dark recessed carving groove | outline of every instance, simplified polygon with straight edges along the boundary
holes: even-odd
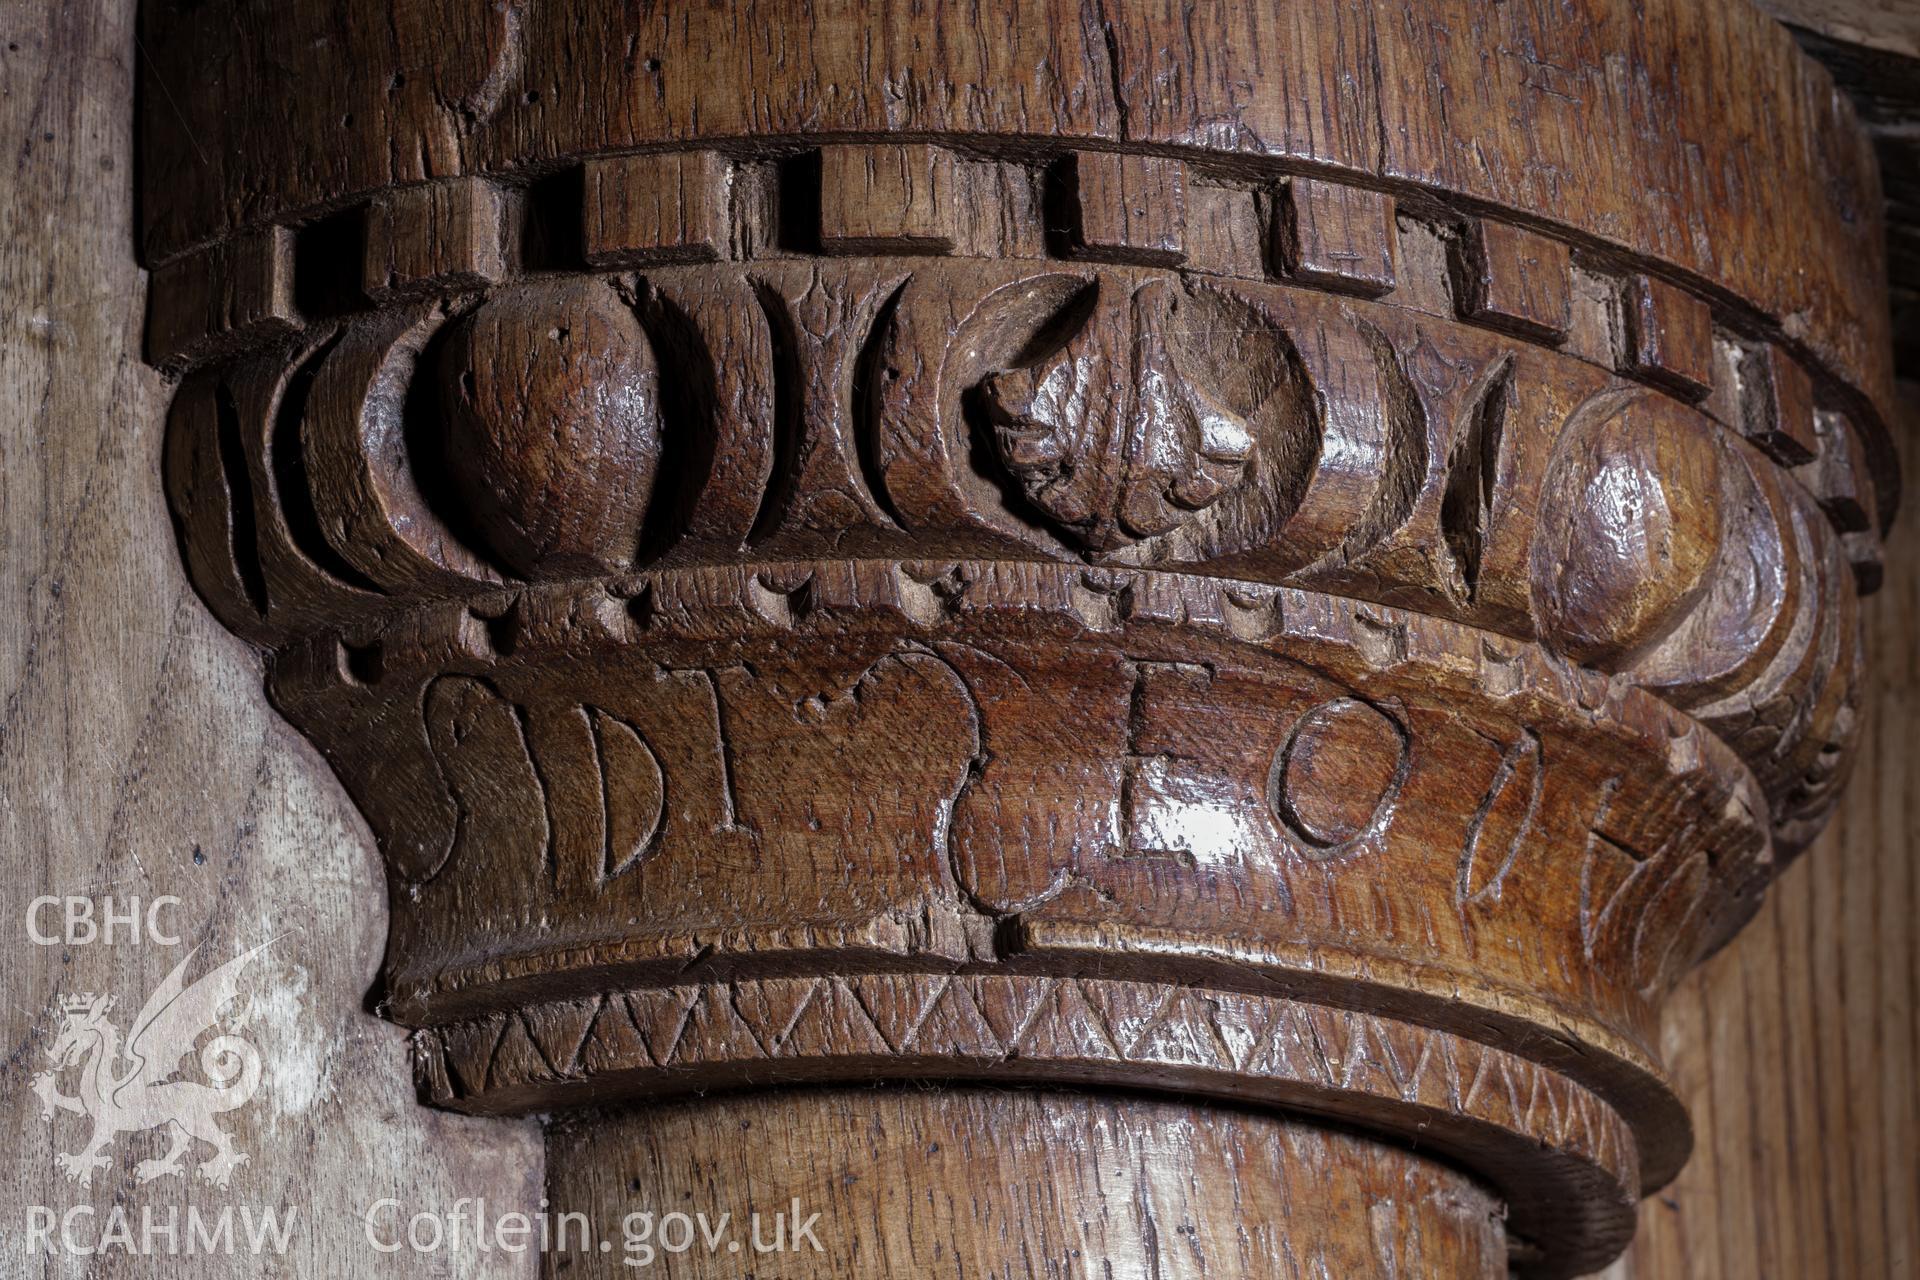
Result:
[[[1454,442],[1449,458],[1446,496],[1441,515],[1446,546],[1452,555],[1456,574],[1449,580],[1454,594],[1471,603],[1477,590],[1484,541],[1497,492],[1510,367],[1502,362],[1481,375],[1462,420],[1456,425]]]
[[[230,507],[230,551],[246,596],[256,613],[264,617],[268,609],[267,587],[254,549],[257,539],[252,482],[241,439],[241,426],[231,390],[222,382],[214,387],[218,449]]]
[[[802,410],[804,374],[800,365],[792,319],[777,291],[769,283],[752,281],[753,296],[761,310],[771,345],[769,368],[772,407],[772,469],[761,498],[759,509],[746,540],[748,547],[760,545],[784,522],[797,483],[806,427]]]
[[[338,554],[326,540],[313,505],[300,434],[314,377],[340,337],[337,331],[316,345],[295,367],[287,381],[274,417],[269,449],[275,499],[294,545],[310,562],[345,585],[375,594],[380,588]]]
[[[911,557],[943,546],[1038,560],[1081,559],[1196,571],[1429,609],[1637,679],[1689,706],[1733,695],[1756,678],[1818,715],[1789,722],[1789,732],[1845,750],[1852,665],[1791,665],[1813,648],[1766,660],[1788,636],[1836,635],[1845,586],[1822,565],[1837,549],[1824,515],[1760,455],[1728,444],[1699,411],[1524,348],[1441,321],[1277,287],[1230,289],[1122,267],[1070,275],[942,264],[899,275],[887,261],[757,277],[726,268],[657,268],[632,305],[606,280],[568,277],[503,290],[445,323],[433,309],[360,320],[293,370],[274,433],[298,433],[349,481],[319,548],[364,584],[386,579],[392,602],[339,604],[378,626],[447,593],[472,598],[499,580],[469,548],[484,547],[534,582],[600,576],[642,561],[725,565],[742,546]],[[270,581],[275,550],[262,541],[256,557],[220,554]],[[1743,585],[1757,573],[1786,595],[1774,611]],[[530,428],[536,449],[508,465],[501,450]],[[290,640],[306,625],[291,614],[271,628]],[[288,527],[310,529],[296,501],[288,503]],[[441,421],[464,433],[445,454]],[[259,614],[241,581],[235,607]],[[677,482],[659,487],[664,458]],[[1722,526],[1723,505],[1745,522]]]
[[[939,41],[893,0],[837,0],[802,17],[689,8],[656,32],[607,0],[448,13],[431,48],[354,0],[216,34],[163,7],[150,34],[161,75],[195,85],[182,114],[232,151],[219,170],[150,120],[154,362],[184,375],[168,425],[165,468],[195,584],[220,620],[267,652],[270,694],[347,788],[390,870],[381,1011],[414,1030],[422,1095],[481,1115],[701,1095],[703,1144],[769,1084],[851,1133],[862,1106],[826,1085],[920,1078],[1066,1086],[1215,1120],[1240,1165],[1179,1192],[1253,1205],[1246,1270],[1288,1255],[1330,1274],[1582,1274],[1618,1251],[1634,1202],[1676,1172],[1689,1144],[1660,1068],[1660,1005],[1682,974],[1756,910],[1776,870],[1817,832],[1842,785],[1863,723],[1860,595],[1878,576],[1890,479],[1869,175],[1848,123],[1736,0],[1579,0],[1543,20],[1530,7],[1421,0],[1382,12],[1275,1],[1189,10],[1052,0]],[[206,66],[274,67],[333,103],[363,81],[342,50],[375,67],[377,139],[243,110]],[[606,1199],[568,1163],[670,1123],[655,1112],[556,1130],[551,1187]],[[1152,1270],[1159,1248],[1054,1250],[1043,1215],[1010,1216],[1009,1248]],[[1068,1171],[1052,1217],[1120,1229]],[[1246,1160],[1305,1193],[1277,1218]],[[1750,76],[1648,50],[1740,50]],[[857,1217],[888,1193],[855,1177],[835,1184]]]

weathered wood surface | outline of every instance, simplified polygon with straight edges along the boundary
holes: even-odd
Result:
[[[1874,839],[1884,881],[1823,867],[1841,908],[1771,906],[1780,987],[1812,1021],[1772,1073],[1725,1047],[1769,1038],[1772,981],[1737,949],[1688,982],[1662,1042],[1654,1007],[1696,952],[1740,920],[1777,849],[1810,836],[1843,777],[1852,721],[1854,584],[1875,568],[1874,338],[1862,248],[1822,199],[1864,196],[1860,172],[1802,183],[1845,116],[1795,116],[1781,171],[1742,172],[1740,195],[1846,246],[1806,266],[1684,233],[1718,204],[1585,163],[1589,120],[1547,164],[1398,166],[1399,134],[1325,128],[1380,115],[1366,88],[1339,122],[1285,96],[1163,120],[1152,25],[1079,32],[1088,92],[1051,150],[887,140],[884,111],[796,98],[710,147],[669,118],[676,150],[573,160],[586,126],[655,127],[557,72],[678,79],[693,46],[571,45],[539,5],[469,47],[464,14],[406,7],[317,41],[303,5],[152,40],[169,93],[144,96],[179,183],[156,179],[156,222],[213,211],[161,253],[245,223],[242,234],[159,265],[148,352],[179,370],[165,466],[184,538],[174,543],[160,502],[162,382],[138,368],[128,196],[99,199],[99,161],[126,173],[131,33],[121,13],[5,53],[21,226],[59,228],[6,246],[6,588],[28,606],[7,641],[7,843],[47,892],[174,892],[228,951],[294,927],[261,971],[258,1038],[278,1090],[233,1128],[251,1157],[222,1196],[302,1206],[301,1275],[362,1272],[361,1208],[382,1194],[443,1211],[464,1195],[533,1208],[542,1151],[526,1126],[415,1108],[395,1034],[360,1010],[387,930],[367,835],[316,759],[257,699],[260,666],[215,628],[174,569],[176,544],[221,621],[274,654],[273,695],[327,749],[382,837],[397,910],[382,995],[411,1022],[426,1101],[512,1112],[740,1085],[926,1076],[1187,1092],[1297,1112],[1293,1119],[1133,1094],[878,1093],[836,1114],[794,1094],[679,1103],[551,1137],[561,1202],[594,1209],[804,1173],[874,1257],[1156,1255],[1170,1274],[1231,1275],[1245,1217],[1358,1275],[1499,1273],[1501,1258],[1559,1268],[1618,1246],[1640,1166],[1661,1179],[1685,1151],[1684,1122],[1649,1067],[1664,1053],[1703,1129],[1674,1220],[1649,1207],[1639,1277],[1756,1275],[1827,1230],[1833,1274],[1902,1274],[1913,1101],[1874,1053],[1912,1032],[1910,974],[1873,968],[1912,932],[1906,846]],[[132,1186],[138,1138],[83,1191],[61,1178],[29,1079],[42,1066],[58,993],[149,990],[172,964],[169,948],[38,948],[4,979],[17,1013],[0,1112],[31,1144],[9,1175],[24,1204],[185,1196],[182,1182]],[[1720,4],[1655,14],[1653,74],[1693,75],[1675,41],[1803,92],[1812,83],[1774,29]],[[1790,1099],[1817,1095],[1830,1165],[1753,1154],[1726,1096],[1803,1124]],[[1406,66],[1522,31],[1510,6],[1414,29],[1368,30]],[[1496,41],[1526,111],[1612,110],[1524,40]],[[851,1183],[835,1150],[942,1129],[956,1139],[924,1197],[898,1197],[924,1149],[898,1144]],[[1719,81],[1657,91],[1715,129],[1759,129]],[[782,91],[854,85],[835,27]],[[306,124],[226,106],[312,76]],[[525,1274],[499,1254],[421,1263],[419,1274]],[[1635,203],[1556,202],[1565,180],[1625,184]],[[1501,1195],[1511,1239],[1450,1234]],[[1021,1183],[978,1157],[1003,1137],[1032,1151]],[[1014,1243],[978,1232],[981,1206],[1022,1210]],[[382,54],[342,72],[332,59],[377,25]],[[1599,491],[1656,517],[1627,523],[1582,501]],[[208,53],[237,34],[299,49]],[[924,77],[878,77],[928,111]],[[423,432],[457,467],[417,470]],[[1867,1094],[1886,1138],[1853,1136]],[[1056,1218],[1026,1214],[1035,1194],[1073,1202]],[[1908,803],[1887,780],[1852,806]],[[1751,546],[1761,590],[1731,569]]]
[[[233,22],[175,21],[162,5],[147,26],[148,47],[162,64],[217,69],[185,103],[187,128],[155,111],[147,116],[154,173],[144,243],[159,260],[264,219],[282,220],[392,183],[560,166],[584,154],[671,142],[884,132],[1080,139],[1270,157],[1515,208],[1700,277],[1775,317],[1797,316],[1792,335],[1882,405],[1890,393],[1884,313],[1859,301],[1880,286],[1878,246],[1857,243],[1846,221],[1878,216],[1869,157],[1845,108],[1779,27],[1742,2],[1584,5],[1573,40],[1559,11],[1451,0],[1411,11],[1393,2],[1198,9],[1131,3],[1104,13],[1038,0],[991,16],[967,3],[870,13],[863,4],[823,6],[790,33],[780,3],[734,7],[539,5],[505,10],[444,3],[332,10],[236,5]],[[297,115],[248,110],[257,83],[269,77],[304,106]],[[1790,226],[1797,239],[1789,254],[1770,237]],[[1765,113],[1791,102],[1785,131]],[[1727,93],[1732,68],[1739,84],[1766,90]],[[212,159],[196,165],[191,135]]]
[[[1187,1091],[1337,1120],[1448,1156],[1503,1200],[1510,1260],[1543,1276],[1589,1268],[1623,1247],[1636,1195],[1675,1174],[1690,1138],[1659,1061],[1657,1009],[1678,977],[1750,917],[1768,880],[1820,830],[1852,765],[1863,676],[1858,602],[1881,582],[1878,538],[1893,514],[1877,186],[1851,111],[1816,67],[1745,5],[1582,3],[1552,15],[1441,0],[1173,14],[1154,3],[928,13],[883,1],[664,11],[579,1],[491,10],[306,6],[225,12],[154,0],[143,25],[160,72],[199,77],[176,111],[145,114],[151,360],[178,375],[163,468],[190,573],[216,617],[267,653],[269,694],[344,781],[387,855],[392,923],[378,1004],[414,1036],[424,1099],[484,1115],[642,1102],[688,1091],[923,1077]],[[604,1186],[558,1171],[566,1204],[607,1214]],[[286,114],[234,110],[263,95],[298,104]],[[917,38],[957,21],[978,40]],[[178,172],[209,138],[218,160]]]
[[[1920,7],[1906,6],[1903,20],[1888,18],[1867,29],[1853,23],[1874,19],[1874,14],[1855,15],[1854,22],[1815,5],[1805,13],[1782,11],[1803,47],[1827,67],[1838,84],[1850,97],[1877,153],[1885,202],[1888,271],[1897,376],[1904,379],[1920,378]]]
[[[368,1248],[359,1215],[382,1195],[442,1202],[477,1193],[520,1202],[538,1198],[541,1151],[537,1131],[432,1112],[414,1104],[403,1034],[362,1007],[386,934],[380,865],[365,827],[307,747],[262,701],[258,660],[211,619],[184,577],[157,478],[169,386],[141,360],[146,281],[133,253],[134,4],[0,7],[0,407],[0,849],[8,868],[0,887],[0,1132],[0,1273],[9,1277],[364,1276],[385,1259]],[[218,961],[279,934],[248,986],[249,1035],[264,1060],[265,1088],[222,1122],[249,1159],[221,1190],[184,1176],[140,1184],[133,1165],[165,1150],[160,1132],[122,1136],[89,1187],[69,1182],[54,1157],[80,1148],[89,1126],[70,1113],[49,1121],[30,1086],[60,1026],[58,999],[87,991],[114,995],[121,1025],[192,946]],[[90,1206],[99,1216],[75,1222],[81,1243],[98,1242],[118,1205],[140,1235],[140,1209],[184,1212],[189,1203],[212,1215],[224,1204],[297,1213],[286,1257],[47,1257],[26,1234],[29,1208]],[[182,944],[36,946],[27,935],[29,902],[40,894],[181,899],[160,921]],[[433,1258],[409,1274],[461,1277],[530,1276],[528,1258]],[[58,909],[40,922],[58,932]]]
[[[1787,26],[1806,50],[1820,60],[1851,99],[1875,147],[1886,204],[1887,255],[1897,377],[1920,379],[1920,7],[1905,0],[1763,0],[1761,7]]]
[[[786,1091],[659,1106],[617,1117],[592,1114],[557,1124],[550,1138],[556,1201],[652,1211],[668,1206],[732,1213],[728,1248],[654,1253],[651,1273],[687,1280],[761,1275],[793,1280],[839,1280],[847,1276],[1122,1276],[1173,1279],[1439,1276],[1494,1280],[1507,1275],[1500,1205],[1475,1180],[1444,1164],[1276,1114],[1142,1098],[964,1088]],[[631,1257],[575,1255],[549,1275],[594,1280],[633,1274]],[[762,1256],[751,1247],[755,1239],[788,1247]]]
[[[1920,737],[1920,647],[1914,640],[1920,624],[1920,527],[1898,525],[1888,552],[1900,569],[1867,608],[1872,673],[1862,764],[1828,832],[1774,885],[1767,903],[1739,937],[1682,983],[1668,1003],[1662,1047],[1698,1129],[1695,1156],[1673,1184],[1642,1204],[1640,1230],[1629,1255],[1607,1273],[1611,1280],[1732,1280],[1763,1276],[1816,1280],[1920,1274],[1920,1079],[1912,1064],[1920,1038]],[[1920,475],[1920,451],[1907,448],[1909,476]]]
[[[1761,0],[1759,7],[1779,21],[1814,32],[1840,42],[1876,49],[1920,59],[1920,11],[1905,0]]]

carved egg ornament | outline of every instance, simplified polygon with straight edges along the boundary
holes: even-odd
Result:
[[[1532,550],[1531,582],[1543,639],[1555,652],[1604,671],[1622,668],[1680,624],[1699,597],[1720,540],[1719,479],[1716,451],[1701,446],[1696,425],[1666,396],[1597,399],[1576,412],[1563,437],[1546,483]]]
[[[594,575],[622,569],[634,559],[661,454],[659,375],[648,341],[631,309],[603,281],[575,280],[526,286],[498,294],[457,324],[441,357],[440,370],[448,462],[455,484],[480,533],[505,566],[528,578]]]

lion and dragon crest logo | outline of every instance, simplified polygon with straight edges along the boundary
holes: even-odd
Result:
[[[200,948],[190,951],[149,996],[124,1034],[109,1016],[114,998],[90,993],[61,997],[61,1026],[47,1054],[54,1066],[37,1074],[32,1082],[49,1120],[64,1111],[92,1119],[92,1136],[78,1153],[58,1152],[57,1161],[67,1177],[85,1187],[109,1159],[103,1154],[118,1135],[166,1128],[171,1145],[162,1156],[137,1163],[134,1174],[141,1183],[184,1171],[183,1161],[197,1141],[215,1149],[197,1162],[197,1175],[216,1186],[225,1186],[235,1169],[249,1158],[217,1124],[217,1117],[245,1104],[260,1086],[263,1060],[251,1042],[226,1030],[200,1044],[203,1034],[217,1029],[224,1010],[238,998],[240,976],[249,961],[272,944],[271,939],[186,985],[185,972]],[[197,1045],[199,1069],[211,1083],[177,1077]],[[78,1070],[77,1093],[60,1092],[62,1075]]]

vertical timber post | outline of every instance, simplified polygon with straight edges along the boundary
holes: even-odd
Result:
[[[1605,1265],[1631,1237],[1634,1203],[1686,1160],[1690,1129],[1657,1058],[1664,993],[1754,911],[1770,879],[1818,831],[1850,769],[1863,686],[1860,613],[1897,500],[1878,177],[1852,114],[1825,76],[1744,0],[1583,0],[1548,11],[1462,0],[945,4],[148,0],[141,40],[172,96],[147,95],[141,124],[149,359],[177,376],[164,468],[185,559],[208,608],[266,655],[268,697],[321,750],[380,838],[393,912],[380,1007],[412,1029],[422,1101],[481,1115],[548,1115],[548,1200],[610,1226],[635,1205],[821,1215],[776,1269],[787,1278],[939,1275],[1570,1276]],[[693,1250],[663,1259],[670,1275],[737,1275],[742,1262]],[[553,1261],[555,1275],[624,1275],[619,1252]]]

